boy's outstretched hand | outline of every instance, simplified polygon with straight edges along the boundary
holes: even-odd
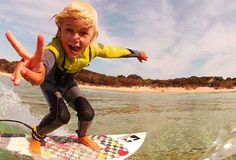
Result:
[[[17,65],[12,75],[11,79],[16,86],[20,85],[20,82],[22,77],[33,85],[39,85],[43,83],[45,77],[46,69],[43,64],[42,62],[44,51],[44,38],[42,35],[38,34],[37,48],[35,53],[34,56],[30,55],[28,51],[21,45],[21,43],[16,40],[12,33],[8,32],[6,32],[6,36],[8,40],[11,44],[14,49],[16,50],[20,57],[22,57],[22,58]]]
[[[145,51],[141,51],[140,53],[140,57],[139,55],[138,59],[141,63],[143,60],[146,61],[147,61],[148,57]]]

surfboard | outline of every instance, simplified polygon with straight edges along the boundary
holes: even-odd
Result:
[[[50,160],[54,159],[59,160],[123,160],[127,158],[136,152],[144,142],[146,136],[146,132],[142,132],[138,133],[126,134],[104,135],[106,134],[100,135],[91,135],[92,139],[98,143],[101,148],[100,152],[96,152],[86,146],[82,144],[78,143],[77,136],[76,134],[71,134],[62,136],[56,135],[50,135],[45,138],[45,144],[41,148],[41,152],[40,156],[32,155],[29,149],[29,143],[31,136],[26,134],[0,134],[0,148],[5,149],[19,155],[28,156],[34,158],[50,159]]]

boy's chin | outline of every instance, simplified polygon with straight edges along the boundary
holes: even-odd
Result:
[[[71,59],[76,58],[77,58],[82,54],[78,53],[76,54],[67,54],[67,57]]]

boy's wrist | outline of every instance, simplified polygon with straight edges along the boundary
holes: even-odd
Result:
[[[131,49],[127,49],[131,52],[131,57],[140,57],[141,55],[141,51]]]

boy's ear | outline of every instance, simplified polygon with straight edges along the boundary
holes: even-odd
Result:
[[[58,28],[56,36],[59,37],[60,37],[61,33],[61,29],[59,28]]]
[[[95,31],[95,32],[92,37],[90,41],[90,43],[95,41],[97,39],[98,35],[98,31]]]

